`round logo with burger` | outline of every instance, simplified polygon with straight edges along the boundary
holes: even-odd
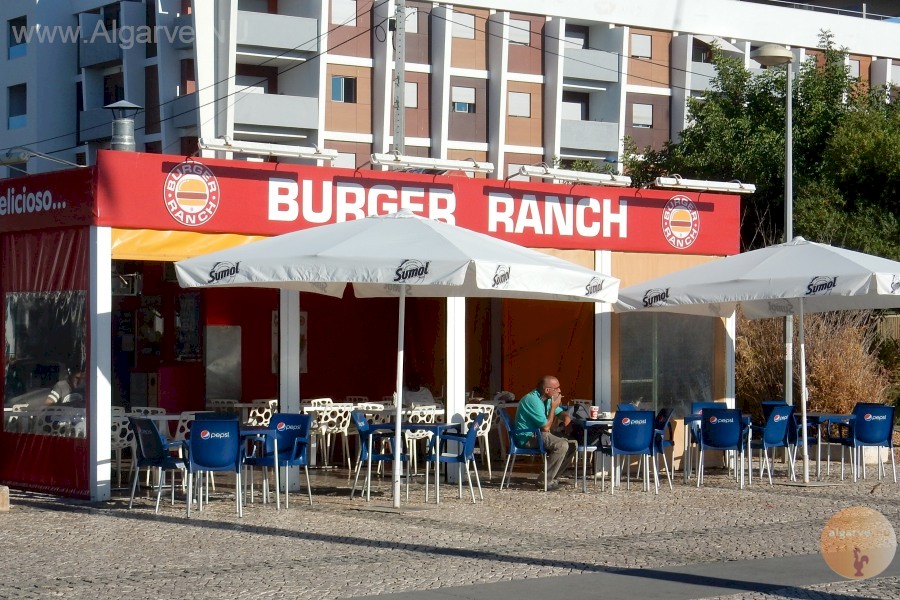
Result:
[[[678,195],[671,198],[664,207],[662,218],[662,231],[668,243],[676,249],[685,249],[691,246],[696,240],[699,234],[700,223],[699,214],[693,201],[684,195]]]
[[[166,178],[164,188],[164,201],[169,214],[180,224],[189,227],[198,227],[210,221],[214,215],[219,205],[220,191],[218,180],[210,168],[200,163],[192,161],[188,161],[176,165],[169,173]]]

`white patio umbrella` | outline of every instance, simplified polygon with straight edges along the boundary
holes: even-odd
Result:
[[[619,280],[544,253],[442,222],[418,217],[406,209],[396,213],[315,227],[180,261],[175,264],[178,280],[183,287],[263,287],[295,290],[342,297],[346,284],[352,284],[356,297],[399,297],[399,316],[396,389],[398,393],[393,491],[394,506],[399,507],[400,475],[400,430],[402,399],[405,297],[497,297],[570,301],[615,302]]]
[[[807,424],[807,397],[803,316],[805,312],[821,312],[841,310],[878,309],[900,307],[900,262],[814,242],[798,237],[790,242],[731,256],[676,272],[623,289],[619,293],[618,308],[674,312],[699,315],[728,317],[739,304],[750,319],[799,315],[800,366],[801,372],[801,419],[804,432]],[[809,483],[808,446],[803,435],[804,482]]]

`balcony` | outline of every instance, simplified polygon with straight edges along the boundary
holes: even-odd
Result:
[[[314,97],[267,94],[248,92],[239,92],[234,95],[234,117],[235,129],[243,131],[283,129],[295,130],[300,129],[318,129],[318,99]]]
[[[617,54],[599,50],[570,48],[565,50],[563,74],[565,78],[608,82],[615,83],[619,81],[619,60]]]
[[[716,69],[712,63],[692,61],[690,68],[690,89],[697,91],[705,91],[711,88],[711,81],[716,75]]]
[[[182,128],[198,127],[199,121],[198,107],[199,103],[197,92],[190,94],[177,97],[173,102],[171,106],[171,113],[169,117],[175,127]]]
[[[80,37],[78,45],[79,59],[79,67],[84,68],[101,66],[122,61],[123,52],[116,35],[116,30],[107,30],[101,21],[99,15],[87,13],[79,14]]]
[[[561,147],[571,150],[577,150],[597,152],[618,152],[619,142],[619,124],[615,122],[606,122],[562,119],[561,124]]]
[[[238,11],[236,42],[236,53],[241,64],[265,64],[271,66],[284,66],[305,60],[313,53],[318,51],[318,19],[245,11]]]

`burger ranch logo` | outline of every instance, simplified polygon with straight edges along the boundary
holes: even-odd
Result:
[[[419,283],[423,281],[428,274],[430,262],[424,262],[414,259],[405,259],[395,271],[394,283]]]
[[[642,301],[643,307],[649,307],[654,305],[663,303],[669,299],[670,292],[670,288],[662,289],[653,288],[646,291]]]
[[[236,276],[240,271],[240,260],[236,263],[226,262],[218,262],[214,264],[209,273],[209,278],[207,281],[208,284],[217,283],[228,284],[233,282]]]
[[[220,195],[220,189],[218,181],[213,172],[206,166],[197,162],[190,161],[181,163],[172,169],[167,176],[164,185],[164,200],[166,208],[171,216],[182,225],[190,227],[198,227],[210,221],[214,215],[219,205]]]
[[[699,236],[700,224],[699,214],[694,203],[685,196],[679,195],[671,198],[665,205],[662,216],[662,230],[665,238],[672,247],[678,249],[685,249],[691,246]]]
[[[29,189],[26,185],[19,188],[9,187],[0,190],[5,195],[0,195],[0,216],[43,212],[62,209],[66,209],[66,202],[54,202],[51,191],[46,189],[34,191]]]
[[[823,276],[818,276],[813,278],[807,286],[805,296],[818,295],[825,295],[830,294],[832,290],[837,284],[837,276],[833,277]]]
[[[507,265],[499,265],[494,275],[492,282],[492,289],[506,289],[509,283],[511,274],[511,268]]]

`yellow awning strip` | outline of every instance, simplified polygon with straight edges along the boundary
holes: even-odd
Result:
[[[112,259],[124,260],[176,261],[202,254],[237,246],[265,238],[267,236],[254,236],[234,234],[212,234],[193,232],[119,229],[112,228]]]

